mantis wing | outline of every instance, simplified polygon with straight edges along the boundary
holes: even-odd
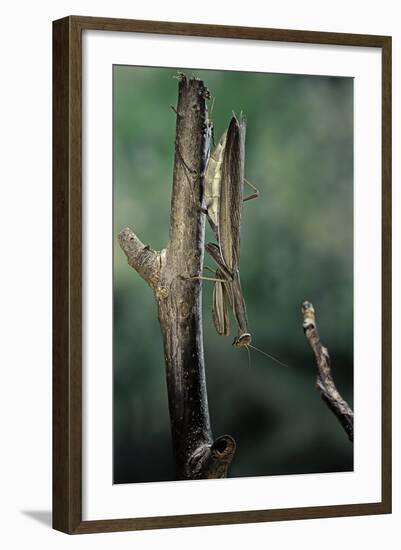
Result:
[[[224,151],[221,175],[220,196],[220,202],[218,222],[218,241],[221,255],[228,269],[232,274],[239,269],[240,255],[240,233],[241,213],[243,197],[244,165],[244,155],[246,124],[244,117],[241,114],[239,122],[235,116],[231,120],[227,132],[226,143]]]

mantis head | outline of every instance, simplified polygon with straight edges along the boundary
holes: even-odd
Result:
[[[250,345],[252,341],[252,338],[250,333],[243,333],[239,336],[235,337],[232,345],[235,347],[246,347]]]
[[[235,347],[242,347],[246,349],[248,353],[249,363],[250,366],[250,348],[264,355],[278,364],[282,366],[288,367],[288,365],[280,361],[273,356],[260,349],[256,347],[251,344],[252,338],[250,333],[243,333],[239,336],[235,337],[232,345]]]

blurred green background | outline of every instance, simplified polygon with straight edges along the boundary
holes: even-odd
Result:
[[[336,385],[352,407],[353,397],[353,82],[351,78],[197,70],[189,69],[182,72],[202,78],[215,99],[212,116],[216,142],[228,124],[233,111],[243,111],[247,118],[245,176],[260,189],[260,199],[244,203],[241,240],[241,279],[254,344],[290,365],[284,368],[253,351],[249,367],[246,350],[231,347],[236,328],[233,321],[230,337],[217,336],[211,318],[212,283],[203,282],[205,364],[213,435],[231,434],[239,446],[230,471],[230,477],[345,471],[353,470],[353,450],[341,426],[325,405],[315,387],[315,363],[302,330],[301,303],[309,299],[316,308],[322,343],[329,348]],[[177,105],[177,69],[115,66],[113,107],[114,209],[114,483],[172,480],[174,476],[162,343],[152,291],[128,264],[115,238],[122,228],[129,225],[145,243],[158,250],[165,246],[168,234],[176,117],[169,105]],[[208,227],[206,241],[215,240]],[[205,264],[214,265],[205,255]]]

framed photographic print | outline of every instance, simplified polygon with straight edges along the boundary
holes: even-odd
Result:
[[[54,335],[53,388],[53,527],[69,534],[391,513],[391,37],[72,16],[53,22],[53,261]]]

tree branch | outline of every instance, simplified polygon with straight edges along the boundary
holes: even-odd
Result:
[[[170,418],[177,474],[178,479],[192,479],[225,477],[235,451],[235,442],[231,436],[222,436],[213,443],[208,406],[203,348],[201,296],[201,281],[192,278],[201,274],[203,269],[205,218],[202,208],[204,187],[204,174],[208,156],[211,129],[208,119],[206,100],[209,93],[202,81],[195,79],[188,80],[185,75],[179,74],[179,96],[178,94],[174,169],[171,205],[169,240],[166,250],[156,252],[145,246],[131,230],[126,228],[118,235],[120,245],[127,257],[129,263],[153,289],[158,308],[158,316],[163,337]]]
[[[140,276],[155,290],[157,286],[160,278],[161,262],[161,253],[153,250],[149,246],[145,246],[130,228],[127,227],[120,232],[118,236],[119,243],[127,258],[128,264],[135,269]]]
[[[353,423],[354,415],[352,410],[337,390],[331,372],[330,357],[327,349],[321,343],[316,323],[314,306],[309,302],[305,301],[302,306],[303,322],[303,327],[305,335],[311,347],[314,354],[317,368],[317,379],[316,384],[321,394],[322,398],[330,409],[338,419],[351,441],[353,441]]]

